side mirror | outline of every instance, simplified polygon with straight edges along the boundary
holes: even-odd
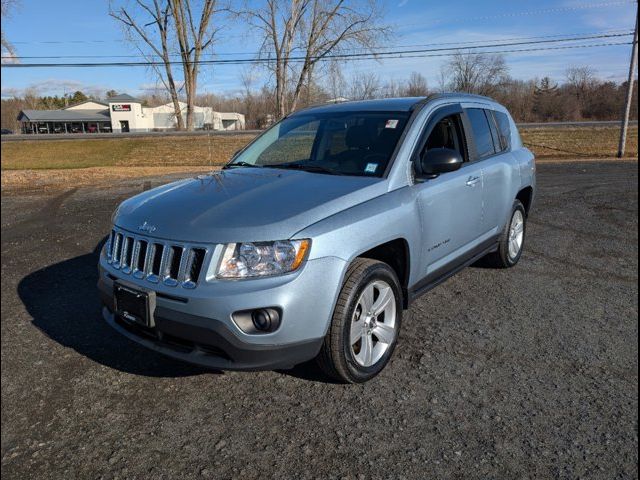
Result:
[[[446,148],[436,148],[425,151],[420,158],[420,171],[417,176],[421,178],[434,178],[441,174],[451,172],[459,169],[462,165],[464,161],[459,152],[455,150]]]

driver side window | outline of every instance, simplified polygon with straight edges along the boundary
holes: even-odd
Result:
[[[462,125],[460,116],[456,114],[445,117],[437,123],[429,135],[424,147],[423,154],[429,150],[440,148],[445,148],[455,150],[459,152],[466,163],[468,158],[462,132]]]

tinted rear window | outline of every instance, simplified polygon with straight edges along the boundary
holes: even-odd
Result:
[[[482,158],[494,154],[495,152],[494,144],[488,120],[483,109],[477,109],[473,108],[466,111],[470,122],[478,158]]]
[[[510,148],[510,141],[511,137],[510,126],[510,122],[508,117],[505,113],[494,111],[496,121],[498,128],[498,132],[503,149],[506,150]]]

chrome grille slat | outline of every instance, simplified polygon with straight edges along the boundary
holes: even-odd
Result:
[[[187,247],[183,247],[179,266],[177,279],[180,284],[185,281],[187,269],[187,265],[189,261],[190,256],[193,256],[189,253],[193,250]]]
[[[168,285],[172,282],[167,281],[169,278],[169,269],[173,254],[173,251],[170,245],[164,245],[163,253],[160,268],[160,277],[163,282]]]
[[[145,276],[149,274],[150,270],[150,265],[152,257],[152,248],[153,244],[147,240],[147,244],[145,253],[145,257],[142,271]]]
[[[180,254],[180,259],[177,259],[179,263],[181,260],[182,253],[180,250],[185,251],[182,247],[176,245],[172,245],[167,248],[168,252],[167,261],[163,275],[163,283],[170,286],[175,286],[179,283],[178,279],[180,268],[180,262],[176,270],[174,266],[176,260],[176,256]]]
[[[123,271],[123,273],[131,273],[131,257],[132,251],[133,237],[127,236],[123,238],[123,243],[121,256],[121,260],[120,264]]]
[[[107,262],[111,267],[135,278],[153,283],[160,283],[172,287],[180,287],[189,289],[196,288],[199,278],[203,276],[204,261],[210,249],[200,245],[194,245],[163,241],[142,235],[129,233],[114,227],[107,240],[106,249]]]
[[[139,252],[140,250],[140,240],[138,239],[133,239],[133,251],[131,257],[131,261],[129,266],[132,272],[135,272],[137,269]]]
[[[112,230],[109,235],[106,246],[107,261],[110,263],[112,258],[113,252],[113,244],[115,232]]]
[[[164,245],[154,242],[152,244],[152,251],[153,253],[150,260],[149,274],[147,276],[147,280],[153,283],[158,283],[160,278],[161,270],[161,260],[158,264],[156,269],[156,259],[158,255],[163,256]]]
[[[140,239],[136,239],[134,249],[134,254],[132,260],[133,275],[137,278],[144,278],[145,274],[148,249],[148,241]],[[144,244],[144,256],[141,260],[142,249]],[[139,267],[142,259],[142,268]]]
[[[116,233],[114,242],[112,260],[114,268],[119,269],[120,267],[120,260],[122,249],[122,239],[123,235],[120,233]]]

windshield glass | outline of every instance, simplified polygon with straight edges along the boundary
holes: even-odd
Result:
[[[227,168],[237,166],[246,166],[299,169],[312,172],[345,175],[372,176],[379,177],[383,175],[409,116],[409,112],[338,112],[340,113],[302,114],[287,118],[275,125],[261,136],[228,164]]]

